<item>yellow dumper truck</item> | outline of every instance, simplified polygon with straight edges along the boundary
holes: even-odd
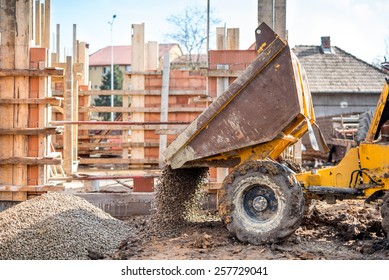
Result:
[[[276,160],[286,148],[296,143],[307,132],[313,149],[328,149],[315,122],[315,117],[306,73],[286,42],[277,36],[264,22],[256,30],[256,47],[258,56],[229,87],[172,142],[164,152],[165,162],[173,168],[218,167],[227,167],[233,170],[225,179],[218,193],[218,212],[227,229],[241,241],[257,244],[280,242],[293,233],[298,227],[303,216],[306,200],[315,199],[324,199],[333,202],[337,199],[365,199],[370,202],[382,198],[389,188],[389,125],[385,123],[389,118],[388,92],[389,86],[385,84],[373,119],[365,140],[357,148],[352,148],[338,165],[304,173],[296,173]],[[389,232],[389,199],[387,195],[382,207],[383,225],[384,231]]]

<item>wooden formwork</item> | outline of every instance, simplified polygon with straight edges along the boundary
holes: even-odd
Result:
[[[46,0],[45,3],[16,0],[0,0],[1,5],[0,28],[1,37],[0,54],[0,111],[2,120],[0,124],[0,201],[22,201],[31,196],[50,190],[58,190],[58,187],[48,184],[48,172],[50,166],[60,165],[62,160],[58,154],[52,154],[50,150],[50,135],[57,133],[57,128],[48,126],[49,112],[48,107],[53,106],[59,106],[63,100],[50,96],[48,89],[50,76],[63,76],[63,69],[48,68],[48,54],[50,27],[50,1]],[[40,15],[33,20],[33,11]],[[38,42],[35,46],[31,47],[31,42]]]
[[[118,112],[127,114],[127,119],[122,118],[114,122],[101,122],[97,121],[85,122],[79,122],[78,128],[79,132],[79,138],[78,147],[80,160],[80,164],[107,165],[130,165],[130,168],[143,168],[158,167],[159,161],[159,144],[161,135],[168,135],[168,141],[170,141],[184,129],[197,115],[203,111],[206,105],[205,103],[194,104],[190,104],[189,100],[201,96],[205,96],[205,89],[192,90],[184,89],[180,90],[176,89],[169,90],[169,99],[168,118],[166,123],[160,123],[161,107],[161,89],[146,90],[122,91],[86,91],[80,92],[80,99],[86,96],[101,95],[116,95],[125,96],[131,99],[142,96],[145,100],[145,107],[134,107],[132,102],[130,106],[114,107],[95,107],[91,105],[85,106],[79,106],[79,112],[87,113],[106,112]],[[139,141],[132,137],[133,130],[143,134],[143,141]],[[132,149],[142,150],[143,158],[133,157]],[[143,121],[134,121],[132,117],[133,113],[143,114]],[[154,75],[153,79],[157,80],[162,78]],[[146,88],[149,83],[148,78],[146,78]],[[197,78],[204,79],[204,77],[198,77]]]

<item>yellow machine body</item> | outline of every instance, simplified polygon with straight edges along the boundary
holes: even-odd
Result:
[[[297,174],[296,178],[306,190],[315,190],[314,192],[320,193],[320,187],[326,187],[343,188],[356,191],[343,194],[354,194],[354,196],[362,198],[367,198],[380,191],[389,190],[389,142],[384,140],[380,135],[380,129],[387,119],[389,112],[387,101],[388,99],[389,86],[385,84],[382,91],[374,116],[365,140],[357,147],[351,148],[338,165],[315,170],[308,172]],[[327,190],[327,195],[331,192]]]

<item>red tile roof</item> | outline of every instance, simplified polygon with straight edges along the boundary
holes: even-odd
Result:
[[[89,60],[89,65],[92,66],[97,66],[110,65],[111,63],[111,46],[107,46],[107,47],[101,49],[90,55]],[[114,62],[115,65],[131,65],[131,46],[127,45],[128,46],[113,46],[113,50]]]
[[[111,45],[101,49],[90,55],[89,60],[89,66],[106,66],[111,65]],[[131,65],[131,47],[129,44],[124,46],[113,46],[114,60],[114,65]],[[164,53],[168,51],[174,46],[178,44],[159,44],[159,57],[162,57]]]

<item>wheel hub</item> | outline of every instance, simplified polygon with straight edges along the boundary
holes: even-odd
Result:
[[[257,211],[263,211],[267,208],[268,204],[267,199],[265,197],[261,196],[258,196],[253,199],[253,208]]]
[[[269,187],[265,185],[254,184],[243,194],[242,198],[243,208],[245,212],[253,221],[260,222],[264,222],[273,218],[277,214],[278,208],[278,201],[275,192]]]

